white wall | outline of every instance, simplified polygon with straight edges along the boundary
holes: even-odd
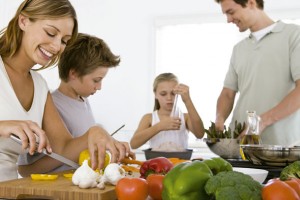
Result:
[[[131,132],[135,130],[141,117],[146,113],[152,111],[153,105],[152,82],[156,74],[155,69],[155,25],[158,19],[190,19],[194,18],[204,20],[209,16],[213,16],[217,20],[226,21],[225,17],[221,14],[221,10],[218,4],[211,0],[190,0],[186,1],[178,0],[87,0],[71,0],[77,12],[79,21],[79,31],[89,33],[100,37],[106,41],[113,52],[121,56],[121,64],[116,69],[112,69],[104,80],[102,90],[90,98],[96,119],[99,123],[103,124],[108,131],[112,131],[124,123],[126,125],[122,132]],[[282,10],[288,10],[291,15],[299,15],[296,11],[300,9],[300,0],[267,0],[265,4],[265,10],[272,12],[278,13]],[[22,0],[0,0],[0,28],[4,27],[15,12]],[[44,70],[43,75],[47,80],[51,89],[56,88],[59,82],[56,69]],[[130,136],[124,138],[129,140]]]

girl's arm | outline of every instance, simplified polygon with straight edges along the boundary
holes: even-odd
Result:
[[[193,103],[189,93],[189,88],[188,86],[183,84],[178,84],[174,89],[174,93],[177,94],[181,95],[181,97],[187,109],[187,115],[185,115],[186,125],[189,130],[198,138],[202,138],[204,135],[204,126],[202,121]]]
[[[145,115],[144,115],[141,120],[138,127],[130,141],[131,148],[135,149],[138,148],[144,144],[155,135],[160,132],[160,129],[159,124],[152,126],[151,127],[152,121],[152,114],[150,113]]]

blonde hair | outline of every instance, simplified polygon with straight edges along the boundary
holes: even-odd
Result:
[[[24,0],[17,10],[15,15],[10,21],[7,27],[0,31],[0,55],[4,57],[12,57],[17,52],[21,45],[23,33],[18,24],[18,19],[20,14],[24,15],[24,16],[29,18],[33,22],[38,20],[47,19],[54,19],[70,17],[74,19],[74,25],[72,33],[72,37],[68,43],[70,43],[76,39],[78,31],[78,25],[77,18],[75,10],[72,5],[68,0]],[[56,64],[58,62],[60,55],[59,55],[53,59],[46,65],[41,67],[40,69],[44,69],[51,66]]]
[[[172,73],[161,73],[163,74],[159,74],[155,79],[153,85],[153,92],[155,93],[157,89],[159,83],[167,81],[174,81],[178,83],[179,82],[177,76],[176,76]],[[155,99],[154,107],[154,111],[160,109],[160,105],[157,99]]]

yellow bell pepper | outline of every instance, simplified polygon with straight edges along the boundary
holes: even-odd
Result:
[[[81,166],[84,160],[88,160],[88,164],[91,168],[91,161],[89,151],[87,148],[86,150],[85,150],[80,153],[79,160],[79,165]],[[110,162],[110,157],[109,153],[106,152],[105,159],[104,169]]]

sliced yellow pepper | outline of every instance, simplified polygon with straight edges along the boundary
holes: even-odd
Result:
[[[56,180],[58,177],[58,175],[43,174],[31,174],[32,181],[33,180]]]
[[[73,173],[67,173],[62,175],[66,178],[67,178],[71,179],[73,175]]]

